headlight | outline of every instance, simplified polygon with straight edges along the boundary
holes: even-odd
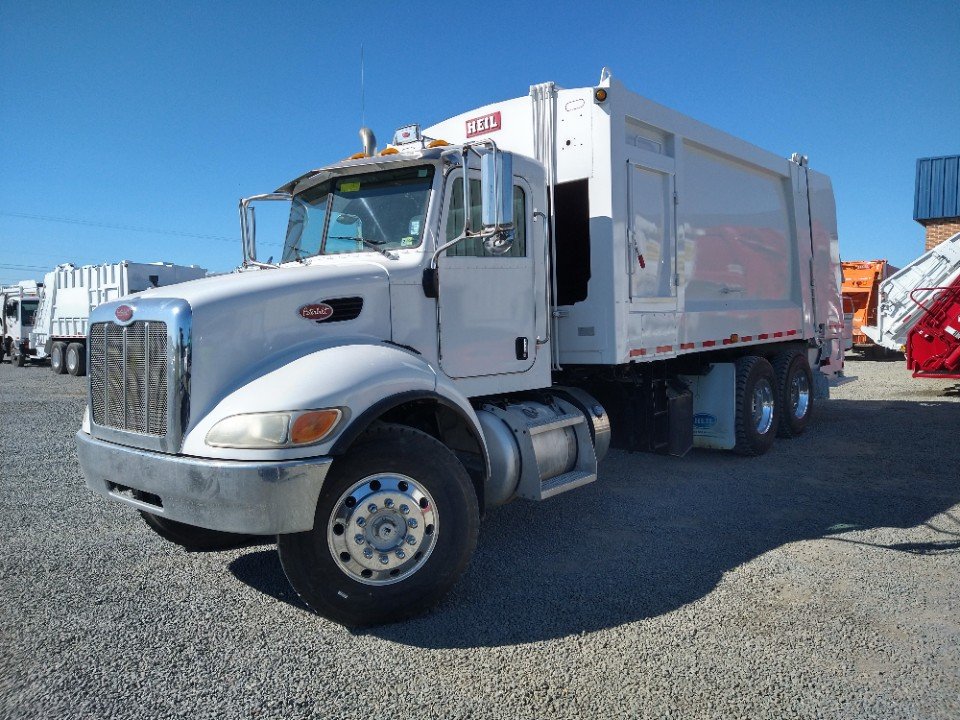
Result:
[[[241,414],[228,417],[215,424],[207,434],[205,441],[209,446],[254,449],[269,449],[307,445],[319,442],[331,432],[341,419],[343,413],[338,409]]]

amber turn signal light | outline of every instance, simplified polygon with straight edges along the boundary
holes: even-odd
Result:
[[[311,411],[300,414],[294,421],[290,430],[290,442],[297,445],[307,444],[319,441],[328,434],[338,422],[342,414],[340,410],[334,409]]]

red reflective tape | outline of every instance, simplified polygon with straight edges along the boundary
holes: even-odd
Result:
[[[796,330],[789,330],[785,333],[788,335],[796,335],[798,331]]]
[[[632,357],[645,355],[647,350],[643,349],[632,349],[629,354]]]
[[[765,333],[758,335],[758,340],[764,340],[769,338],[769,334]]]
[[[703,347],[712,347],[716,345],[716,341],[710,340],[706,341],[703,341],[702,344]]]
[[[773,335],[776,338],[782,337],[783,336],[783,332],[774,332]]]
[[[741,336],[741,341],[744,342],[752,341],[752,336],[743,336],[742,338]]]
[[[672,348],[673,349],[671,345],[666,345],[664,346],[657,346],[656,349],[656,353],[661,353],[672,352]]]
[[[680,348],[682,350],[687,350],[694,349],[695,347],[695,343],[681,343]]]
[[[730,338],[726,338],[722,340],[722,345],[727,345],[734,344],[734,340]]]

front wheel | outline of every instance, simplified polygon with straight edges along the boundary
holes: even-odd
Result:
[[[178,522],[149,513],[141,511],[141,515],[146,524],[161,537],[190,551],[201,552],[207,552],[225,550],[241,547],[251,542],[255,536],[207,529]]]
[[[365,434],[347,454],[334,462],[318,501],[313,531],[277,536],[281,563],[293,588],[312,609],[331,620],[351,627],[393,622],[426,611],[440,599],[464,572],[476,546],[479,524],[478,498],[465,468],[447,447],[423,432],[403,426],[383,425]]]
[[[26,356],[22,349],[15,344],[11,346],[11,362],[16,364],[16,366],[21,368],[25,366],[26,360]]]

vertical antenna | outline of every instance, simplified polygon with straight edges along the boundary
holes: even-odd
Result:
[[[365,103],[364,80],[364,54],[363,43],[361,43],[360,52],[360,81],[361,103],[361,127],[366,127],[365,118]]]

